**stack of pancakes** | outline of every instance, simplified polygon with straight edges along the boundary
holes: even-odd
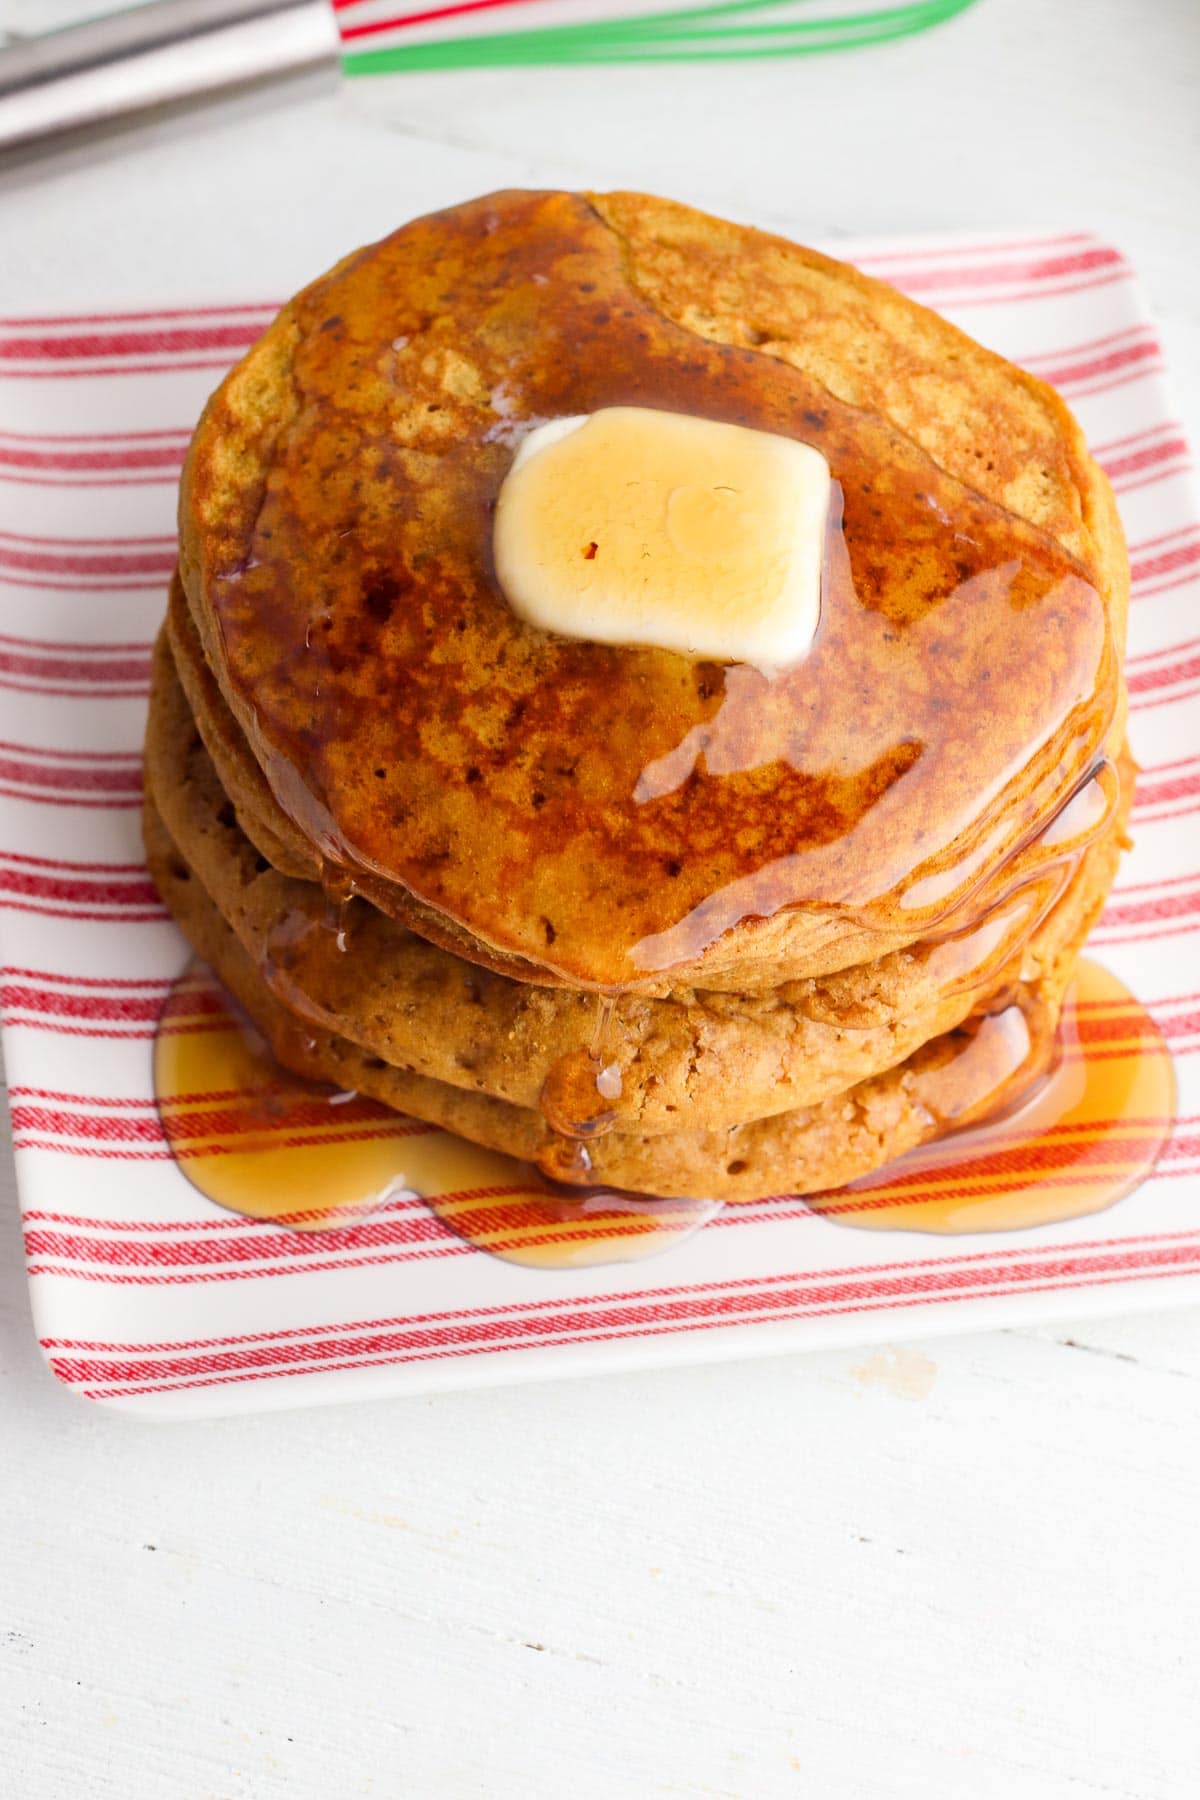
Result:
[[[155,880],[180,925],[290,1069],[363,1092],[574,1183],[733,1199],[826,1190],[1011,1102],[1047,1067],[1074,961],[1113,879],[1131,794],[1120,665],[1129,574],[1111,493],[1057,396],[887,287],[803,248],[645,196],[513,193],[432,215],[348,259],[290,303],[212,399],[194,436],[181,494],[179,570],[156,654],[146,755],[146,846]],[[491,562],[495,498],[524,431],[549,419],[633,403],[794,435],[823,451],[835,481],[817,638],[806,661],[783,672],[558,637],[520,621],[505,604]]]

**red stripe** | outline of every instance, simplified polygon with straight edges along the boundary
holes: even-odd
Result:
[[[1142,321],[1092,339],[1083,340],[1074,346],[1052,350],[1031,350],[1023,353],[1014,359],[1023,366],[1037,368],[1060,357],[1092,350],[1140,336],[1154,335],[1154,328],[1148,321]]]
[[[1142,929],[1122,932],[1107,928],[1097,931],[1092,941],[1108,947],[1123,946],[1139,942],[1155,943],[1162,939],[1181,936],[1196,936],[1198,928],[1194,920],[1185,919],[1181,924],[1171,925],[1159,921],[1148,925]]]
[[[45,971],[9,966],[0,970],[0,995],[7,991],[12,982],[22,983],[55,982],[69,992],[84,995],[93,991],[98,995],[139,993],[161,997],[175,984],[176,977],[103,978],[74,975],[48,975]],[[83,1105],[105,1107],[137,1104],[146,1107],[153,1104],[152,1095],[142,1095],[137,1098],[99,1095],[91,1091],[84,1093],[53,1094],[40,1088],[9,1087],[8,1093],[67,1099]],[[37,987],[35,1004],[47,1003],[53,1005],[58,988]]]
[[[224,317],[240,314],[263,314],[270,317],[280,310],[281,303],[277,301],[148,310],[120,311],[48,316],[22,317],[0,316],[0,328],[21,329],[44,327],[68,327],[185,319]]]
[[[113,1389],[83,1387],[79,1390],[86,1398],[100,1400],[135,1397],[161,1392],[165,1393],[265,1379],[257,1374],[240,1373],[235,1375],[209,1377],[186,1382],[174,1382]],[[563,1341],[582,1343],[604,1341],[623,1336],[652,1337],[674,1335],[693,1329],[690,1325],[666,1325],[660,1328],[647,1328],[644,1332],[587,1334]],[[318,1372],[338,1372],[360,1368],[388,1366],[370,1357],[327,1364],[319,1371],[304,1368],[275,1368],[269,1378]],[[867,1302],[851,1307],[832,1307],[814,1310],[806,1316],[838,1315],[848,1311],[869,1312],[921,1304],[920,1300],[901,1300],[894,1302]],[[1099,1276],[1086,1283],[1029,1284],[1003,1292],[1055,1291],[1061,1288],[1075,1286],[1100,1287],[1128,1278],[1117,1276]],[[446,1350],[419,1354],[403,1359],[408,1362],[455,1359],[476,1353],[469,1350]],[[1145,1275],[1144,1280],[1164,1279],[1180,1271],[1167,1270]],[[966,1294],[955,1294],[944,1299],[971,1298]]]
[[[1114,491],[1121,495],[1127,495],[1168,480],[1172,480],[1190,474],[1194,466],[1189,458],[1136,480],[1118,481],[1114,486]]]
[[[1185,524],[1140,541],[1138,544],[1130,546],[1131,554],[1144,551],[1156,546],[1183,538],[1194,538],[1200,535],[1200,521],[1190,521]]]
[[[0,648],[0,671],[12,675],[22,675],[29,679],[64,680],[88,683],[100,687],[113,683],[140,683],[149,680],[151,663],[149,655],[110,657],[25,653]]]
[[[0,441],[15,441],[33,443],[71,444],[86,443],[124,443],[159,440],[166,438],[181,438],[186,441],[191,435],[191,427],[163,428],[137,431],[69,433],[31,433],[0,427]]]
[[[261,328],[252,323],[133,329],[108,332],[81,332],[0,338],[0,362],[29,361],[70,361],[118,356],[123,357],[215,350],[244,351],[253,345],[261,334]]]
[[[25,1216],[26,1227],[35,1223],[75,1225],[94,1232],[107,1228],[121,1231],[121,1237],[86,1239],[82,1242],[126,1248],[139,1237],[169,1236],[196,1246],[203,1237],[222,1239],[214,1249],[215,1263],[246,1258],[225,1258],[223,1245],[225,1238],[236,1239],[240,1250],[249,1252],[263,1241],[263,1233],[273,1234],[270,1221],[252,1221],[239,1214],[185,1220],[98,1221],[43,1211],[29,1211]],[[774,1196],[758,1202],[730,1206],[713,1221],[713,1228],[744,1224],[813,1219],[820,1216],[795,1196]],[[1166,1146],[1151,1178],[1185,1176],[1193,1172],[1192,1164],[1200,1149],[1200,1135],[1185,1136],[1178,1132]],[[964,1258],[945,1257],[862,1266],[871,1271],[925,1269],[956,1262],[1011,1258],[1029,1253],[1026,1245],[975,1253]],[[321,1254],[334,1243],[334,1232],[315,1237],[273,1233],[280,1256],[304,1259]],[[390,1200],[371,1221],[376,1233],[399,1213],[428,1214],[426,1203],[416,1198]],[[738,1278],[724,1283],[700,1283],[697,1288],[645,1290],[652,1293],[694,1292],[716,1287],[739,1287],[748,1279],[785,1280],[788,1276]],[[354,1248],[361,1242],[363,1224],[343,1226],[336,1235],[336,1248]],[[1165,1238],[1196,1237],[1198,1232],[1172,1232],[1138,1236],[1125,1240],[1097,1240],[1100,1244],[1158,1242]],[[157,1160],[169,1154],[164,1150],[126,1153],[125,1160]],[[960,1191],[965,1195],[991,1192],[984,1184],[965,1183]],[[550,1300],[531,1303],[539,1308],[581,1302]],[[226,1277],[218,1269],[211,1279],[241,1278],[248,1271],[238,1270]],[[462,1314],[430,1315],[439,1317],[476,1316],[478,1309],[469,1309]],[[1059,1174],[1058,1186],[1081,1185]],[[859,1197],[855,1205],[879,1204],[876,1199]],[[269,1274],[289,1272],[273,1266],[260,1272]],[[529,1310],[505,1306],[485,1311]],[[156,1261],[159,1254],[156,1250],[145,1260]],[[215,1214],[221,1210],[214,1206],[208,1210]],[[304,1268],[312,1268],[311,1262],[304,1260]],[[1067,1128],[1053,1128],[1052,1135]],[[1088,1248],[1087,1241],[1074,1248]],[[848,1271],[830,1271],[829,1276]]]
[[[206,370],[226,371],[230,366],[230,359],[223,357],[160,363],[122,363],[78,367],[69,365],[42,368],[26,367],[10,367],[2,370],[2,379],[36,379],[93,378],[149,374],[154,375],[172,375],[183,372]]]
[[[90,686],[55,684],[45,684],[9,678],[0,678],[0,687],[16,693],[36,694],[48,697],[90,700],[105,700],[144,699],[148,691],[148,683],[142,683],[135,686],[117,686],[97,688]]]
[[[157,891],[142,871],[141,878],[121,881],[112,878],[38,874],[31,871],[0,866],[0,889],[30,897],[91,902],[102,900],[123,903],[157,898]]]
[[[1182,568],[1200,564],[1200,541],[1180,545],[1152,556],[1144,557],[1137,561],[1131,560],[1131,578],[1135,587],[1153,577]]]
[[[60,535],[47,536],[0,530],[0,539],[11,542],[40,545],[45,547],[66,546],[73,549],[83,546],[104,548],[113,546],[134,547],[175,545],[175,536],[160,533],[134,536],[108,535],[97,537],[64,537]]]
[[[1088,233],[1069,233],[1013,240],[970,244],[952,242],[941,246],[870,253],[855,258],[859,266],[870,267],[880,264],[899,262],[929,262],[939,258],[971,255],[986,256],[1028,249],[1049,249],[1062,245],[1093,242]],[[354,0],[335,0],[335,4],[354,3]]]
[[[1164,439],[1159,443],[1102,460],[1102,466],[1110,479],[1123,491],[1134,485],[1146,485],[1146,481],[1131,485],[1124,477],[1153,468],[1159,464],[1181,462],[1186,466],[1189,462],[1188,445],[1184,437]],[[1161,479],[1175,470],[1165,471],[1159,469],[1152,479]]]
[[[829,1283],[805,1283],[794,1279],[795,1284],[778,1291],[762,1287],[735,1294],[642,1306],[620,1305],[557,1319],[538,1316],[473,1321],[454,1329],[439,1327],[396,1328],[384,1335],[343,1333],[336,1339],[294,1341],[289,1345],[262,1344],[169,1357],[54,1357],[61,1378],[77,1382],[100,1379],[125,1383],[184,1378],[248,1371],[267,1377],[287,1364],[290,1372],[319,1369],[333,1359],[348,1357],[408,1361],[416,1353],[533,1347],[542,1342],[628,1334],[665,1325],[692,1329],[804,1316],[836,1306],[839,1310],[913,1294],[903,1279],[886,1279],[848,1291]],[[1059,1273],[1050,1260],[1021,1269],[976,1270],[952,1280],[948,1275],[915,1296],[918,1302],[980,1296],[999,1287],[1007,1291]],[[1091,1258],[1084,1267],[1063,1266],[1067,1278],[1118,1271],[1190,1272],[1200,1265],[1200,1254],[1193,1245],[1168,1250]]]
[[[119,1038],[131,1040],[148,1041],[156,1036],[155,1026],[143,1027],[130,1026],[119,1030],[94,1024],[74,1026],[58,1022],[50,1023],[38,1015],[25,1015],[15,1012],[3,1012],[3,1024],[10,1029],[41,1029],[53,1032],[56,1036],[108,1040]],[[61,1147],[69,1152],[69,1146],[64,1142]]]
[[[359,1255],[306,1263],[299,1270],[275,1263],[255,1268],[188,1269],[184,1272],[119,1271],[81,1266],[58,1267],[52,1264],[30,1264],[29,1273],[115,1286],[192,1285],[283,1277],[299,1272],[307,1274],[338,1272],[363,1268],[389,1267],[399,1259],[387,1252],[381,1255]],[[410,1247],[399,1260],[412,1261],[436,1260],[471,1253],[471,1246],[464,1241],[449,1238],[444,1242]],[[792,1221],[817,1217],[803,1206],[787,1209],[774,1200],[771,1205],[774,1218]],[[1181,1175],[1190,1179],[1200,1171],[1192,1167],[1167,1171],[1160,1166],[1153,1177]],[[713,1224],[736,1224],[734,1214],[750,1210],[739,1208],[720,1216]],[[330,1234],[320,1234],[319,1243],[327,1243]]]
[[[81,1388],[84,1397],[99,1400],[123,1398],[217,1386],[302,1374],[349,1371],[359,1368],[386,1367],[393,1359],[358,1358],[327,1364],[318,1372],[306,1367],[274,1368],[268,1377],[254,1373],[207,1377],[194,1380],[117,1388]],[[691,1323],[648,1328],[638,1331],[619,1331],[582,1334],[560,1341],[564,1344],[605,1342],[628,1337],[654,1337],[675,1335],[696,1329]],[[1082,1287],[1101,1287],[1132,1279],[1129,1275],[1113,1274],[1075,1282],[1023,1283],[1018,1286],[993,1290],[988,1293],[1056,1292]],[[921,1298],[886,1301],[873,1301],[807,1310],[803,1316],[813,1317],[895,1310],[927,1303]],[[425,1352],[401,1359],[407,1363],[457,1359],[479,1353],[471,1349],[454,1349]],[[1184,1268],[1147,1272],[1139,1279],[1156,1280],[1193,1272]],[[937,1297],[944,1302],[985,1296],[958,1292]],[[498,1350],[530,1347],[521,1345],[495,1346]],[[771,1321],[728,1321],[728,1323],[759,1323]],[[544,1347],[553,1347],[548,1339]]]
[[[1125,659],[1126,670],[1151,662],[1156,662],[1164,657],[1176,655],[1182,652],[1200,648],[1200,637],[1177,641],[1132,655],[1127,655]],[[1190,762],[1193,758],[1182,759]]]
[[[0,796],[36,806],[76,807],[88,810],[108,811],[132,809],[141,805],[137,797],[125,797],[87,798],[80,795],[58,795],[40,791],[32,792],[25,788],[6,786],[0,783]]]
[[[1196,753],[1157,764],[1148,764],[1142,765],[1138,780],[1147,775],[1158,775],[1180,768],[1190,766],[1200,761],[1200,753]]]
[[[1193,796],[1200,796],[1200,771],[1191,776],[1179,777],[1164,782],[1148,784],[1143,781],[1139,782],[1137,811],[1141,814],[1152,807],[1161,806]]]
[[[1181,687],[1173,692],[1131,702],[1131,709],[1145,711],[1166,705],[1174,705],[1191,698],[1200,692],[1200,683],[1191,686]]]
[[[34,904],[14,899],[0,899],[0,909],[27,913],[35,916],[119,924],[123,926],[129,924],[167,921],[170,916],[164,906],[143,910],[121,911],[116,910],[100,911],[85,908],[55,907]],[[23,1020],[10,1020],[9,1024],[24,1024]]]
[[[105,882],[101,880],[67,880],[51,877],[38,879],[28,875],[26,870],[0,867],[0,891],[32,900],[62,900],[66,902],[101,902],[106,895],[112,895],[112,905],[129,905],[143,896],[157,896],[157,890],[146,879],[146,871],[142,871],[142,878],[125,882]],[[121,895],[132,896],[122,901]]]
[[[1166,365],[1161,362],[1150,362],[1124,373],[1087,385],[1070,385],[1059,390],[1075,405],[1082,401],[1104,395],[1131,384],[1141,382],[1162,373]]]
[[[0,1002],[9,1008],[22,1007],[56,1017],[133,1021],[156,1021],[162,1005],[161,995],[157,994],[142,998],[131,995],[82,994],[31,987],[25,984],[2,982],[0,986]],[[89,1103],[97,1107],[105,1103],[96,1098]],[[144,1102],[149,1110],[153,1102]],[[67,1121],[75,1115],[63,1115]]]
[[[1169,807],[1158,810],[1147,809],[1137,815],[1138,827],[1148,827],[1163,823],[1173,823],[1176,819],[1200,810],[1200,806],[1190,805],[1174,810]]]
[[[240,1279],[294,1272],[283,1266],[290,1260],[303,1272],[335,1251],[409,1251],[419,1260],[461,1241],[421,1202],[411,1202],[403,1209],[390,1208],[366,1220],[318,1234],[299,1235],[261,1222],[235,1236],[153,1243],[127,1239],[96,1240],[26,1222],[26,1246],[30,1256],[61,1256],[78,1261],[80,1277],[120,1281],[123,1273],[135,1272],[143,1279],[168,1279],[185,1271],[199,1279]],[[967,1268],[951,1258],[857,1267],[847,1272],[831,1271],[815,1279],[849,1288],[884,1277],[902,1289],[932,1286],[981,1274],[993,1276],[1044,1254],[1025,1245],[993,1253],[995,1261]],[[696,1295],[737,1297],[749,1282],[760,1287],[785,1288],[802,1277],[794,1272],[725,1283],[705,1283],[690,1287],[644,1290],[653,1298],[642,1302],[637,1294],[604,1296],[592,1301],[565,1298],[545,1304],[562,1308],[636,1304],[652,1313],[662,1301],[696,1305]],[[455,1320],[485,1320],[502,1327],[514,1313],[528,1312],[529,1308],[509,1307],[425,1315],[437,1329],[448,1330]],[[553,1316],[557,1327],[580,1325],[580,1315],[558,1311]],[[1045,1254],[1087,1255],[1086,1247],[1052,1246]],[[801,1204],[794,1216],[810,1220],[820,1216]],[[734,1207],[720,1216],[734,1225],[742,1209]],[[772,1201],[769,1218],[782,1216]],[[1196,1232],[1169,1235],[1193,1240]],[[247,1263],[262,1263],[261,1269],[245,1269]],[[325,1266],[352,1266],[339,1261]]]
[[[168,1118],[164,1126],[157,1107],[143,1107],[145,1118],[106,1117],[92,1108],[81,1110],[24,1101],[15,1104],[14,1126],[19,1112],[19,1129],[119,1142],[156,1140],[174,1144],[179,1157],[224,1154],[222,1146],[205,1147],[201,1153],[193,1147],[200,1139],[236,1139],[245,1135],[282,1134],[324,1125],[344,1130],[369,1126],[406,1139],[414,1134],[408,1121],[400,1113],[388,1110],[364,1096],[353,1097],[334,1108],[323,1094],[290,1100],[285,1119],[266,1122],[246,1106],[247,1094],[235,1090],[209,1098],[174,1096],[160,1103]],[[61,1007],[67,1016],[119,1019],[157,1019],[160,1001],[98,1004],[93,998],[74,997],[78,1005]]]
[[[1144,589],[1133,594],[1133,598],[1140,601],[1161,596],[1166,593],[1190,587],[1197,581],[1196,573],[1190,573]]]
[[[1011,1269],[982,1270],[913,1291],[912,1283],[876,1281],[848,1291],[826,1283],[798,1281],[783,1291],[759,1289],[706,1302],[687,1301],[650,1308],[617,1307],[567,1324],[530,1318],[508,1320],[503,1329],[483,1320],[456,1331],[395,1331],[388,1339],[343,1337],[326,1343],[300,1343],[287,1350],[266,1347],[170,1360],[51,1358],[59,1377],[77,1384],[89,1381],[122,1382],[108,1391],[114,1396],[315,1372],[331,1367],[379,1366],[381,1350],[386,1362],[406,1362],[532,1348],[551,1343],[589,1342],[778,1321],[842,1312],[950,1302],[993,1294],[1105,1285],[1115,1279],[1162,1278],[1198,1272],[1197,1250],[1181,1245],[1172,1250],[1045,1261]],[[181,1382],[163,1381],[163,1375],[183,1377]]]
[[[943,287],[966,288],[1019,284],[1031,285],[1065,276],[1117,269],[1123,276],[1130,272],[1124,258],[1111,246],[1090,244],[1081,250],[1045,254],[1032,259],[1003,263],[967,263],[912,272],[896,282],[910,293],[929,292]]]
[[[64,1127],[54,1122],[61,1117],[65,1119],[65,1129],[75,1140],[79,1154],[93,1141],[121,1144],[128,1147],[166,1145],[170,1154],[183,1165],[192,1160],[243,1154],[243,1148],[235,1142],[208,1145],[201,1151],[193,1151],[186,1142],[176,1141],[172,1147],[170,1130],[165,1133],[157,1117],[97,1118],[82,1114],[61,1115],[36,1107],[23,1107],[20,1122],[14,1121],[14,1133],[63,1133]],[[271,1133],[273,1149],[282,1150],[400,1139],[412,1134],[396,1114],[388,1118],[360,1117],[359,1123],[328,1130],[335,1122],[327,1102],[314,1102],[311,1109],[296,1109],[296,1129]],[[262,1137],[263,1122],[239,1117],[235,1111],[212,1115],[218,1121],[212,1128],[229,1137]],[[522,1188],[495,1189],[497,1194],[519,1194]],[[205,1115],[197,1114],[196,1125],[202,1128]],[[337,1112],[354,1112],[353,1102]]]
[[[144,863],[136,862],[77,861],[18,853],[14,851],[0,850],[0,856],[5,862],[41,868],[81,871],[93,873],[118,874],[125,873],[141,875],[145,873]],[[45,979],[60,979],[53,972],[44,971]]]
[[[8,1090],[11,1098],[58,1101],[95,1108],[150,1111],[155,1109],[156,1102],[142,1095],[107,1097],[49,1090],[25,1086],[14,1086]],[[171,1096],[171,1105],[175,1108],[194,1105],[217,1105],[245,1099],[244,1089],[236,1087],[179,1093]],[[438,1128],[406,1117],[403,1136],[425,1135],[435,1132]],[[98,1223],[92,1218],[71,1218],[65,1215],[42,1212],[26,1216],[87,1225]],[[176,1229],[173,1224],[156,1221],[146,1225],[146,1229]],[[373,1107],[377,1104],[363,1097],[362,1105]],[[394,1125],[401,1115],[395,1114],[390,1117]]]
[[[40,451],[7,448],[0,438],[0,468],[72,473],[144,469],[163,469],[172,473],[181,466],[186,450],[186,441],[172,445],[134,446],[121,450],[72,450]]]
[[[1131,696],[1160,689],[1200,675],[1200,651],[1175,663],[1152,669],[1146,669],[1127,675],[1127,687]]]
[[[122,488],[151,485],[161,485],[165,482],[174,483],[174,474],[164,475],[98,477],[55,480],[47,480],[40,477],[17,475],[0,469],[0,480],[11,485],[29,485],[37,487],[55,489],[79,489]]]
[[[91,593],[99,595],[114,591],[125,593],[147,591],[164,592],[165,576],[153,578],[131,577],[98,580],[94,577],[79,577],[70,581],[59,581],[26,574],[21,575],[0,575],[0,585],[21,590],[29,589],[60,593],[78,594]]]
[[[1094,289],[1130,279],[1131,271],[1123,267],[1114,273],[1043,288],[1034,286],[967,297],[957,293],[947,296],[936,304],[952,313],[980,306],[1003,306],[1030,301],[1039,301]],[[903,289],[905,284],[897,281],[897,286]]]
[[[140,793],[142,780],[140,767],[119,767],[107,764],[90,767],[69,768],[61,765],[44,765],[28,759],[0,756],[0,780],[23,782],[31,786],[66,791],[120,793]]]
[[[293,1264],[302,1266],[315,1255],[327,1257],[336,1250],[389,1251],[427,1244],[459,1241],[432,1211],[424,1208],[409,1213],[376,1215],[364,1221],[318,1234],[300,1234],[285,1230],[260,1230],[250,1235],[201,1241],[185,1239],[147,1243],[134,1239],[90,1239],[72,1232],[34,1227],[26,1231],[26,1256],[76,1262],[82,1267],[105,1271],[152,1271],[157,1275],[252,1264],[283,1268]]]
[[[55,652],[76,651],[95,656],[106,656],[119,653],[138,652],[149,654],[153,644],[148,640],[84,640],[42,639],[10,634],[0,634],[0,643],[25,649],[42,650]]]
[[[1162,358],[1161,346],[1156,338],[1150,337],[1110,348],[1102,353],[1081,360],[1069,352],[1062,352],[1063,360],[1057,363],[1050,362],[1038,368],[1039,377],[1057,387],[1127,370],[1133,366]]]
[[[1103,465],[1110,478],[1133,472],[1174,456],[1188,454],[1187,440],[1181,435],[1176,437],[1166,437],[1137,449],[1130,449],[1118,455],[1109,454]]]
[[[778,1288],[804,1279],[805,1272],[796,1270],[683,1285],[663,1285],[483,1306],[366,1319],[346,1320],[206,1338],[135,1342],[43,1337],[41,1347],[139,1354],[221,1348],[372,1331],[541,1313],[555,1314],[563,1307],[592,1307],[651,1301],[689,1295],[705,1296],[761,1288]],[[997,1244],[992,1249],[909,1260],[858,1263],[831,1268],[822,1274],[825,1281],[849,1281],[858,1277],[910,1272],[972,1269],[1036,1255],[1029,1247]],[[1073,1254],[1195,1242],[1200,1232],[1184,1230],[1076,1241],[1069,1247]],[[245,1221],[223,1218],[202,1221],[204,1229],[235,1230]],[[752,1210],[750,1206],[734,1206],[719,1217],[726,1221]],[[146,1229],[173,1229],[164,1221],[151,1221]],[[1046,1252],[1056,1254],[1067,1246],[1049,1245]],[[56,1215],[32,1213],[25,1216],[49,1218]],[[66,1223],[89,1223],[85,1220],[65,1219]]]
[[[131,763],[141,766],[141,752],[132,750],[66,749],[0,740],[0,752],[23,754],[46,760],[73,761],[85,761],[89,764],[108,763]]]
[[[1152,882],[1119,882],[1113,892],[1122,895],[1135,895],[1135,893],[1160,893],[1164,887],[1181,887],[1188,882],[1195,882],[1199,872],[1194,869],[1187,869],[1186,875],[1162,875]]]
[[[1177,916],[1182,911],[1194,910],[1200,906],[1200,888],[1193,893],[1181,894],[1162,891],[1170,887],[1194,882],[1200,879],[1195,872],[1160,883],[1152,897],[1129,905],[1114,905],[1111,899],[1105,909],[1101,922],[1106,925],[1137,922],[1145,919]],[[1130,888],[1118,891],[1125,893],[1136,891]]]
[[[138,575],[171,575],[178,557],[174,544],[168,551],[149,551],[102,553],[81,550],[73,554],[23,550],[0,542],[0,567],[37,574],[68,574],[95,577]]]
[[[1180,433],[1184,430],[1179,420],[1165,420],[1092,446],[1092,452],[1097,458],[1132,444],[1158,437],[1168,432]]]

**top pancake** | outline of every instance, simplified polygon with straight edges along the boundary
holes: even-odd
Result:
[[[211,400],[191,447],[181,499],[181,575],[208,661],[281,807],[329,862],[371,872],[401,916],[444,917],[457,942],[529,975],[605,987],[636,986],[668,971],[710,978],[769,958],[801,973],[844,930],[870,955],[922,936],[1049,819],[1116,737],[1127,572],[1110,494],[1058,397],[892,291],[812,252],[645,197],[508,193],[434,215],[353,256],[291,303]],[[557,638],[518,621],[502,599],[491,568],[491,510],[522,431],[535,422],[615,404],[658,406],[782,432],[814,444],[828,457],[843,505],[829,532],[819,631],[810,657],[786,674]]]

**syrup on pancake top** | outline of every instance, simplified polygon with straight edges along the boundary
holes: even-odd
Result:
[[[1034,839],[1119,742],[1120,540],[1107,491],[1058,399],[893,292],[799,248],[642,197],[512,193],[419,220],[345,262],[294,300],[211,401],[189,454],[181,505],[181,571],[189,605],[217,679],[285,811],[327,859],[413,900],[491,956],[517,961],[531,977],[605,988],[743,972],[766,956],[815,967],[833,935],[854,937],[856,960],[926,935]],[[549,632],[508,605],[493,563],[494,509],[523,439],[538,426],[618,408],[650,409],[787,437],[820,453],[831,474],[818,625],[807,654],[783,669]]]

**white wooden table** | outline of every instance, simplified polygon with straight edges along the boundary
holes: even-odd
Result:
[[[953,1339],[881,1353],[828,1355],[183,1427],[136,1425],[70,1401],[41,1369],[30,1328],[7,1151],[0,1165],[0,1792],[25,1800],[205,1800],[702,1795],[908,1800],[1161,1800],[1200,1792],[1200,1313]],[[1184,416],[1200,431],[1200,287],[1197,270],[1200,9],[1195,0],[988,0],[940,34],[851,58],[749,70],[567,71],[428,78],[158,142],[0,191],[0,311],[32,311],[162,292],[282,294],[356,242],[393,226],[388,169],[418,157],[446,199],[512,180],[646,186],[762,221],[805,221],[811,234],[1081,224],[1111,234],[1138,262],[1163,326]],[[32,0],[0,10],[0,23],[31,25],[45,9]],[[305,208],[305,244],[283,211]]]

